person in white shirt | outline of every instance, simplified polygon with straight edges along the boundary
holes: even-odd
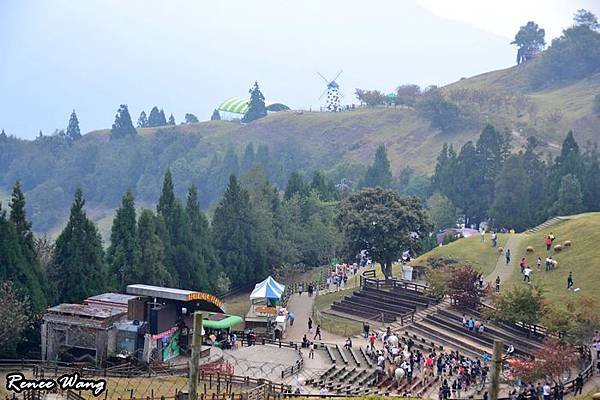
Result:
[[[322,395],[327,395],[328,391],[326,387],[322,386],[320,390],[319,389],[319,394]]]
[[[530,276],[532,271],[530,267],[528,265],[523,271],[524,278],[524,282],[526,282],[530,283]]]
[[[543,399],[546,400],[550,400],[551,390],[551,388],[547,381],[545,382],[542,389],[543,393]]]

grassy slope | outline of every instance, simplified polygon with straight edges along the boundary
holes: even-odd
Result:
[[[437,247],[431,251],[422,255],[413,261],[412,265],[424,265],[429,258],[451,258],[456,260],[463,264],[470,265],[487,276],[495,268],[498,258],[500,255],[497,248],[491,248],[490,235],[487,233],[485,242],[481,244],[479,235],[461,239],[440,247]],[[502,248],[508,239],[508,234],[498,234],[498,246]]]
[[[558,269],[546,273],[542,263],[542,272],[538,272],[534,269],[532,276],[533,283],[542,285],[545,289],[548,300],[559,303],[566,299],[584,294],[593,296],[600,301],[600,286],[598,286],[598,280],[600,276],[600,267],[598,263],[600,259],[600,232],[598,228],[600,224],[600,213],[579,214],[572,219],[552,226],[545,230],[532,234],[525,234],[518,256],[526,256],[530,265],[534,265],[538,255],[544,260],[550,253],[558,262]],[[546,252],[544,242],[546,236],[551,230],[556,237],[555,243],[561,244],[568,240],[572,241],[572,247],[559,253],[551,252]],[[566,282],[569,271],[573,271],[574,287],[582,289],[578,292],[566,291]],[[520,275],[517,270],[510,284],[522,284]],[[525,252],[526,246],[534,246],[534,254]]]

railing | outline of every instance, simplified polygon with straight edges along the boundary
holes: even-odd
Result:
[[[375,275],[373,271],[365,271],[360,277],[360,287],[374,287],[378,289],[386,289],[384,288],[393,289],[400,288],[413,291],[419,294],[425,294],[427,289],[427,285],[425,285],[409,281],[401,280],[395,278],[387,279],[379,279],[371,277]],[[366,274],[372,272],[372,274]]]
[[[548,335],[547,330],[547,328],[543,326],[535,324],[526,324],[521,322],[517,322],[513,324],[528,331],[533,332],[534,335],[539,334],[545,336],[551,336],[553,335]],[[481,301],[480,306],[485,309],[496,310],[495,307],[492,306]]]
[[[296,349],[297,353],[299,357],[295,364],[282,370],[281,373],[281,378],[283,379],[287,376],[291,376],[301,371],[304,365],[304,360],[302,354],[302,352],[298,349]]]

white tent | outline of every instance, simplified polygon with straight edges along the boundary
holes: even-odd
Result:
[[[269,299],[280,299],[283,293],[285,286],[277,282],[270,276],[262,282],[256,284],[255,287],[250,296],[251,300],[264,298]]]

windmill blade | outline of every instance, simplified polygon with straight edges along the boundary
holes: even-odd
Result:
[[[336,81],[339,76],[340,76],[343,71],[344,70],[340,70],[333,80],[331,81]]]
[[[321,95],[319,98],[319,100],[323,98],[323,96],[325,96],[328,91],[328,89],[325,89],[325,90]]]
[[[328,84],[331,82],[326,78],[319,72],[316,73]]]

